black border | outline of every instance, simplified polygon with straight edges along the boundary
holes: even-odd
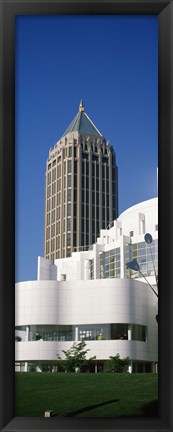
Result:
[[[173,0],[67,0],[0,0],[0,69],[1,73],[0,90],[0,124],[1,128],[0,151],[0,430],[7,431],[41,431],[45,430],[64,431],[76,430],[87,431],[105,430],[148,431],[160,431],[169,432],[173,431],[173,311],[173,266],[172,262],[173,252],[173,134]],[[15,398],[14,393],[14,331],[14,273],[15,252],[14,221],[14,189],[15,131],[14,116],[15,112],[14,89],[14,60],[15,56],[14,45],[15,15],[49,15],[51,14],[141,14],[158,14],[159,30],[159,187],[159,400],[159,418],[125,418],[120,419],[112,418],[73,418],[54,418],[50,419],[14,417]]]

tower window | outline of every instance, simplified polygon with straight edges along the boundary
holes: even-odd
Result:
[[[71,204],[68,204],[67,207],[67,216],[71,216]]]
[[[72,146],[70,146],[68,150],[68,156],[71,157],[72,157]]]
[[[70,160],[68,160],[68,173],[71,173],[72,171],[72,161]]]
[[[68,187],[71,187],[71,175],[68,175]]]

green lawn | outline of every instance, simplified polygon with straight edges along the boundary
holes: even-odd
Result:
[[[79,374],[71,373],[16,373],[16,392],[15,396],[16,400],[16,416],[43,416],[45,410],[52,409],[57,416],[100,417],[129,416],[157,416],[158,380],[157,374],[134,374],[122,373],[118,374],[108,373],[100,373],[96,374],[84,373]]]

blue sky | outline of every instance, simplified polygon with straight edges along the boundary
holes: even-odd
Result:
[[[78,111],[79,101],[83,99],[85,110],[102,134],[115,148],[119,173],[119,213],[138,202],[152,198],[157,195],[158,119],[158,27],[157,16],[30,16],[16,17],[16,108],[16,232],[16,281],[36,279],[37,263],[37,255],[43,255],[44,229],[44,203],[45,169],[49,150],[60,138]]]

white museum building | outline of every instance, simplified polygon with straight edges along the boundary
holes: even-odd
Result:
[[[102,229],[96,243],[84,250],[74,251],[71,257],[58,259],[53,264],[49,259],[38,257],[38,271],[37,280],[16,283],[15,290],[15,341],[15,364],[16,371],[48,371],[56,372],[58,368],[58,356],[64,358],[63,350],[68,350],[75,343],[84,339],[89,350],[87,354],[88,358],[96,356],[93,372],[97,372],[102,369],[106,360],[118,353],[121,358],[129,356],[131,363],[128,368],[128,372],[156,372],[158,357],[158,325],[156,319],[158,311],[158,299],[152,288],[157,292],[156,276],[158,271],[158,202],[157,197],[133,206],[125,211],[106,229]],[[133,260],[137,260],[140,269],[130,270],[126,265]],[[150,233],[152,237],[152,243],[147,243],[144,238],[145,233]]]

